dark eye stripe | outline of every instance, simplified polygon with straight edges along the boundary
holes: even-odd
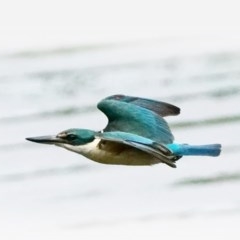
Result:
[[[66,139],[71,140],[72,140],[76,139],[76,135],[72,134],[70,134],[66,136]]]

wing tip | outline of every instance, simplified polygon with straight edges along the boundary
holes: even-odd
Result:
[[[137,105],[140,107],[142,107],[150,110],[164,117],[165,116],[175,116],[180,114],[181,109],[178,107],[169,103],[164,102],[150,99],[146,98],[142,98],[133,96],[130,96],[122,94],[114,94],[103,99],[102,101],[107,100],[113,100],[120,101]]]

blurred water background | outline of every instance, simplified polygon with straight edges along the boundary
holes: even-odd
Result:
[[[219,42],[215,39],[171,39],[140,41],[112,44],[85,45],[39,51],[35,50],[8,53],[0,55],[0,127],[1,131],[0,146],[0,233],[1,239],[60,239],[82,239],[103,236],[107,239],[120,239],[124,237],[146,237],[150,239],[194,239],[239,239],[240,205],[240,81],[240,41],[227,40]],[[96,107],[97,102],[106,96],[117,93],[146,97],[173,103],[181,108],[181,115],[167,118],[177,141],[197,144],[212,143],[221,143],[223,147],[221,156],[217,158],[199,157],[185,157],[177,163],[177,170],[161,164],[149,167],[137,167],[102,165],[91,161],[81,156],[56,147],[36,144],[25,141],[25,137],[57,133],[65,129],[75,127],[101,130],[107,122],[106,118]]]

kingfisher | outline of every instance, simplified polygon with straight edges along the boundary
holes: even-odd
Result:
[[[99,102],[97,106],[108,118],[108,125],[101,131],[97,131],[86,129],[72,128],[61,132],[56,135],[26,138],[26,140],[38,143],[50,144],[58,146],[82,155],[96,162],[106,164],[125,165],[140,166],[151,165],[159,163],[164,163],[171,167],[175,168],[177,159],[178,160],[183,156],[211,156],[215,157],[220,155],[221,149],[221,144],[213,144],[197,145],[181,144],[174,142],[174,137],[164,117],[178,115],[181,109],[169,103],[143,98],[118,94],[107,97]]]

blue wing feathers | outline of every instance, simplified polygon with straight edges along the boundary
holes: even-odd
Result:
[[[127,132],[139,135],[144,137],[149,138],[160,143],[169,144],[167,143],[172,143],[174,138],[172,134],[166,121],[162,117],[158,115],[154,112],[139,106],[127,103],[128,102],[123,102],[110,99],[104,99],[98,104],[98,108],[105,113],[109,120],[108,124],[104,130],[105,131],[118,131]]]
[[[136,105],[152,111],[158,114],[163,117],[166,116],[174,115],[178,115],[180,112],[180,108],[177,107],[171,104],[160,101],[157,101],[150,99],[135,97],[123,95],[114,95],[106,98],[106,99],[111,100],[115,100],[124,102]]]
[[[153,145],[154,142],[150,139],[144,137],[129,133],[125,132],[115,131],[117,132],[109,132],[97,133],[96,136],[99,137],[104,138],[115,141],[124,141],[140,143],[144,145]]]

